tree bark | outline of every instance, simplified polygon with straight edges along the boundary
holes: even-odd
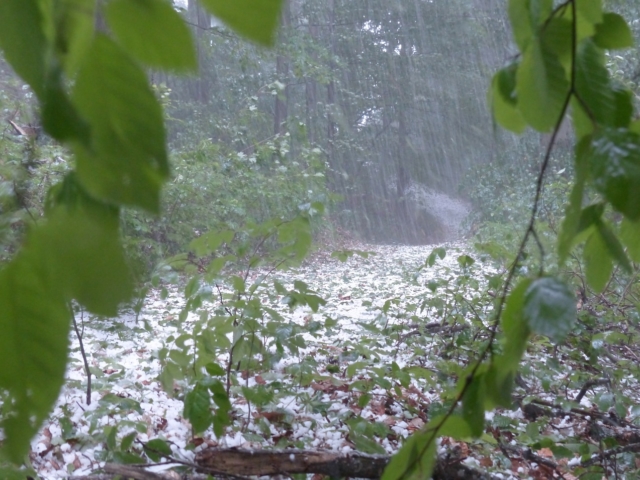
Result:
[[[318,473],[334,478],[354,477],[359,478],[380,478],[392,457],[385,455],[371,455],[355,452],[346,453],[299,450],[265,450],[219,449],[210,448],[197,453],[194,467],[200,469],[204,474],[178,474],[174,472],[155,473],[144,470],[141,466],[129,466],[106,463],[104,467],[106,473],[86,476],[72,476],[67,480],[205,480],[209,476],[236,479],[244,479],[248,476],[270,476],[299,473],[310,474]],[[441,457],[437,460],[432,479],[437,480],[498,480],[495,476],[475,470],[461,463],[461,458]]]
[[[288,115],[288,87],[285,86],[284,90],[277,93],[275,98],[274,119],[274,135],[279,135],[284,133]],[[276,72],[277,80],[285,85],[288,83],[289,67],[288,59],[280,53],[276,56]],[[291,22],[291,15],[289,3],[285,2],[283,6],[281,18],[282,26],[282,32],[285,33]]]
[[[342,453],[293,450],[278,451],[230,449],[226,450],[208,449],[196,454],[196,463],[211,472],[243,476],[256,475],[268,475],[306,473],[320,473],[334,478],[347,477],[376,478],[380,477],[389,460],[388,456],[367,455],[358,453],[340,454]]]
[[[332,59],[328,62],[331,73],[330,81],[327,85],[327,138],[329,146],[329,152],[330,162],[333,166],[335,162],[334,156],[335,138],[337,126],[334,120],[334,112],[336,101],[336,88],[334,78],[336,71],[336,67],[332,57],[335,55],[335,39],[334,26],[336,21],[335,6],[334,0],[328,0],[328,9],[329,19],[328,17],[329,31],[330,53]]]
[[[315,141],[315,119],[317,116],[317,81],[312,77],[307,77],[305,84],[306,116],[307,141],[312,145]],[[314,41],[314,43],[318,41],[318,27],[313,25],[309,26],[309,34]],[[317,55],[312,54],[312,58],[317,61]]]
[[[195,0],[188,0],[188,5],[187,9],[189,22],[194,35],[197,52],[199,74],[197,78],[192,80],[192,84],[194,88],[192,95],[192,99],[201,104],[207,104],[211,97],[208,78],[208,75],[203,71],[206,66],[206,53],[205,48],[207,36],[211,27],[211,18],[207,11]]]

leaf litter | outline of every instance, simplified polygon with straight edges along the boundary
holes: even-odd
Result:
[[[166,299],[157,289],[149,293],[139,319],[130,312],[114,320],[78,315],[92,375],[93,387],[90,406],[85,403],[86,377],[77,339],[73,337],[66,384],[48,422],[31,442],[30,462],[43,480],[96,473],[105,461],[130,462],[143,458],[143,444],[159,437],[170,445],[172,457],[189,463],[205,447],[290,448],[394,454],[408,436],[450,407],[457,381],[485,342],[503,269],[462,242],[433,247],[358,245],[359,250],[372,253],[366,258],[354,256],[342,262],[322,252],[298,270],[276,273],[279,281],[290,286],[297,279],[328,302],[314,313],[309,307],[290,309],[285,303],[261,298],[293,325],[301,327],[303,341],[295,354],[287,354],[271,367],[232,372],[232,422],[218,438],[211,429],[196,437],[183,414],[183,400],[189,386],[177,380],[169,394],[162,388],[160,351],[194,326],[196,314],[179,321],[184,302],[181,288],[169,287]],[[478,439],[465,441],[439,438],[439,454],[492,473],[496,478],[551,478],[561,473],[566,479],[575,478],[591,457],[606,462],[608,449],[640,443],[640,386],[636,328],[597,325],[577,332],[565,343],[554,348],[545,337],[534,337],[517,376],[513,408],[487,412],[484,434]],[[619,464],[629,471],[638,466],[631,447]],[[172,465],[149,466],[151,471],[163,471]],[[249,392],[263,392],[250,403]],[[574,348],[592,337],[589,347]],[[216,309],[215,301],[199,310]]]

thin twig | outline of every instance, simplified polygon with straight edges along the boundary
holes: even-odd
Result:
[[[73,309],[73,305],[69,304],[73,325],[79,344],[81,355],[83,359],[85,369],[87,377],[86,402],[89,406],[91,402],[92,382],[90,369],[88,361],[86,355],[83,343],[83,332],[81,333],[78,327]],[[84,309],[81,308],[81,313],[82,327],[84,332]]]
[[[580,391],[576,396],[574,400],[576,403],[580,403],[580,402],[585,395],[589,389],[595,386],[601,386],[606,385],[610,387],[611,383],[609,379],[593,379],[595,380],[590,380],[585,383]]]
[[[618,446],[604,451],[592,457],[591,459],[581,462],[581,466],[586,467],[591,466],[609,458],[616,456],[622,453],[633,452],[637,453],[640,452],[640,443],[633,443],[626,445],[622,446]]]

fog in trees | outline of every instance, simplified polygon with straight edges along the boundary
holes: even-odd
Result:
[[[183,6],[199,45],[200,77],[189,79],[157,75],[153,80],[167,90],[171,145],[178,150],[191,151],[210,145],[220,156],[208,160],[223,162],[230,149],[259,169],[303,168],[315,162],[328,180],[328,192],[313,192],[308,199],[328,202],[338,227],[371,242],[424,244],[455,238],[468,207],[462,181],[471,165],[488,165],[506,149],[517,150],[520,140],[494,129],[486,100],[491,73],[512,59],[507,18],[501,1],[347,1],[309,2],[298,0],[289,2],[282,14],[282,25],[274,52],[249,45],[232,36],[193,1]],[[532,138],[528,141],[537,149],[541,144]]]

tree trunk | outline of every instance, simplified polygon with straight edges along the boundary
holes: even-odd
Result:
[[[310,144],[315,143],[315,119],[317,115],[317,83],[313,77],[307,77],[305,84],[306,114],[306,121],[307,139]],[[318,27],[310,24],[309,29],[309,35],[315,42],[318,41]],[[317,59],[314,53],[311,58]]]
[[[330,59],[329,66],[331,73],[330,80],[327,86],[327,138],[329,146],[330,156],[330,163],[333,164],[334,156],[334,146],[337,127],[334,118],[334,112],[336,100],[336,88],[334,78],[336,69],[335,62]],[[328,20],[329,28],[330,54],[332,59],[335,54],[335,40],[334,27],[336,19],[335,10],[335,4],[334,0],[328,0],[328,8],[329,16]]]
[[[347,477],[376,478],[380,477],[389,460],[388,456],[377,456],[354,453],[344,454],[332,452],[322,452],[295,450],[276,451],[264,450],[260,451],[248,450],[223,450],[209,449],[198,453],[195,460],[198,465],[213,473],[230,474],[239,476],[308,473],[319,473],[335,478]]]
[[[207,104],[211,98],[208,77],[203,71],[206,67],[206,56],[205,47],[208,31],[211,27],[211,17],[196,0],[188,0],[188,20],[194,34],[196,47],[199,72],[199,76],[192,81],[193,89],[191,98],[201,104]]]
[[[274,135],[279,135],[285,133],[288,113],[288,87],[285,86],[284,90],[278,92],[275,98],[274,119]],[[279,52],[276,59],[276,76],[278,81],[286,85],[288,83],[289,68],[288,59]],[[282,10],[281,19],[283,31],[290,25],[291,19],[291,13],[289,3],[285,2]]]

